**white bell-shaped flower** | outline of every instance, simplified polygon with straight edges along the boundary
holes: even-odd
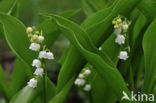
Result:
[[[90,75],[91,74],[91,70],[90,69],[87,69],[83,72],[87,75]]]
[[[41,64],[40,60],[36,59],[34,59],[32,65],[33,66],[38,68],[42,65]]]
[[[36,75],[42,76],[43,74],[43,68],[37,68],[34,73]]]
[[[40,44],[35,43],[31,43],[30,47],[28,48],[31,50],[35,51],[39,51],[40,49]]]
[[[54,59],[54,56],[52,52],[47,52],[47,59]]]
[[[37,80],[35,78],[31,78],[33,79],[29,79],[31,80],[27,83],[29,87],[36,88],[37,86]]]
[[[128,56],[128,55],[127,51],[121,51],[119,57],[118,55],[119,59],[126,60],[127,60]]]
[[[122,28],[125,32],[128,28],[128,25],[127,24],[123,24],[122,27]]]
[[[46,59],[47,58],[47,54],[46,51],[40,51],[39,56],[40,59],[44,59],[42,58]]]
[[[116,35],[120,35],[122,31],[121,27],[120,27],[116,29],[115,28],[114,32]]]
[[[117,35],[117,39],[116,37],[115,42],[116,43],[120,45],[125,44],[125,37],[122,35]]]
[[[81,72],[78,77],[80,78],[84,78],[85,77]]]
[[[75,85],[82,86],[85,84],[85,80],[83,79],[77,78],[75,81]]]
[[[38,42],[41,43],[44,41],[44,36],[38,36]]]
[[[90,84],[86,84],[84,88],[83,89],[88,92],[89,91],[91,90],[91,85]]]

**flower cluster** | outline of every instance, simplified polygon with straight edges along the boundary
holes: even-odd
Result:
[[[29,48],[30,50],[35,51],[39,51],[39,55],[38,58],[33,60],[32,65],[34,67],[36,67],[36,69],[34,73],[34,75],[38,76],[42,76],[44,73],[45,72],[42,66],[41,58],[42,59],[50,59],[48,60],[54,59],[53,53],[51,52],[47,49],[46,50],[44,45],[43,50],[41,50],[42,44],[44,40],[44,35],[43,37],[42,32],[36,31],[38,30],[34,27],[28,27],[26,30],[27,33],[30,40],[31,44]],[[37,86],[37,80],[34,78],[33,78],[28,82],[28,86],[34,88],[38,87]]]
[[[86,84],[86,78],[91,74],[91,70],[87,68],[88,69],[84,68],[81,73],[78,75],[78,78],[75,80],[75,85],[77,85],[77,86],[84,86],[83,89],[84,91],[90,91],[91,90],[91,85],[90,84]],[[85,85],[85,86],[84,85]]]
[[[126,40],[126,34],[128,30],[130,24],[130,20],[129,22],[126,18],[119,16],[115,18],[114,18],[112,22],[112,23],[114,26],[114,33],[115,33],[117,37],[116,36],[115,43],[117,43],[119,45],[124,45]],[[118,57],[120,58],[118,59],[127,60],[128,56],[128,54],[126,50],[125,51],[121,51]]]

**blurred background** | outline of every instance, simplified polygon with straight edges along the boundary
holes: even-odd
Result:
[[[36,26],[42,22],[43,21],[43,17],[39,14],[49,13],[53,13],[58,14],[64,11],[73,10],[81,8],[81,0],[28,0],[24,6],[22,7],[22,11],[19,13],[18,18],[27,26]],[[51,61],[47,63],[48,76],[49,76],[52,81],[56,84],[58,73],[61,66],[58,62],[62,54],[67,47],[68,49],[69,43],[69,42],[64,36],[60,35],[57,40],[51,48],[51,49],[55,56],[55,61]],[[10,79],[11,73],[14,66],[15,59],[16,59],[14,54],[12,53],[7,44],[5,39],[4,38],[0,38],[0,63],[5,70],[6,77],[7,77],[9,83]],[[81,91],[76,88],[74,85],[67,99],[67,103],[83,103],[84,101],[85,95]],[[79,24],[85,19],[85,15],[82,11],[76,15],[72,20],[77,23]],[[2,95],[0,93],[0,103],[6,103],[4,100]],[[87,102],[86,100],[85,102]],[[1,3],[1,0],[0,1]]]

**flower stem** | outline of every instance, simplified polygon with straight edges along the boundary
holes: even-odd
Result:
[[[46,98],[46,89],[47,85],[46,87],[47,81],[46,83],[47,70],[45,66],[45,63],[43,63],[44,72],[43,77],[43,93],[44,103],[47,103]]]
[[[89,94],[89,99],[90,103],[93,103],[92,99],[92,95],[90,90],[88,94]]]

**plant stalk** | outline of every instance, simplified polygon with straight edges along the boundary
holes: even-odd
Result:
[[[47,103],[46,96],[46,87],[47,81],[46,83],[47,70],[45,66],[45,62],[43,62],[43,67],[44,71],[43,78],[43,97],[44,103]]]

